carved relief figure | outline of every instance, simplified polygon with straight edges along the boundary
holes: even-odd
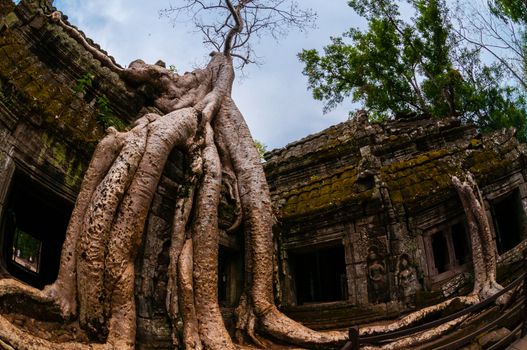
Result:
[[[369,298],[370,302],[375,303],[387,302],[387,288],[386,268],[383,260],[379,255],[377,247],[370,247],[368,255],[368,290]]]
[[[416,292],[420,289],[420,285],[417,279],[417,274],[415,268],[410,264],[410,260],[407,254],[402,254],[399,259],[398,268],[398,272],[397,276],[399,292],[399,299],[403,304],[405,306],[411,308],[415,307],[415,296]]]

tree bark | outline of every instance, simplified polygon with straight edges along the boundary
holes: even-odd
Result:
[[[0,341],[18,349],[130,349],[134,347],[136,322],[134,292],[135,260],[152,200],[169,154],[175,146],[185,150],[192,160],[189,180],[190,194],[179,202],[174,217],[170,255],[167,310],[173,324],[173,340],[176,345],[181,337],[187,349],[236,349],[225,328],[218,303],[217,285],[219,237],[218,210],[222,181],[222,174],[226,174],[226,184],[239,212],[230,232],[243,224],[246,244],[246,288],[241,310],[246,310],[239,331],[245,331],[249,338],[261,346],[256,330],[283,341],[318,347],[345,340],[345,332],[317,333],[282,315],[273,304],[273,218],[269,192],[258,152],[243,117],[230,97],[234,75],[230,49],[214,53],[207,67],[179,76],[158,65],[148,65],[139,60],[132,62],[127,70],[116,66],[111,59],[89,44],[76,29],[64,23],[57,12],[49,16],[98,59],[133,86],[149,88],[143,91],[155,91],[154,104],[164,115],[148,114],[138,120],[131,131],[119,134],[112,129],[97,147],[82,185],[66,236],[57,280],[41,292],[14,280],[0,280],[0,298],[14,296],[31,304],[43,305],[50,315],[60,315],[64,321],[76,317],[91,339],[90,345],[77,342],[61,343],[31,335],[10,323],[4,316],[0,315]],[[228,47],[243,25],[242,18],[238,16],[239,25],[229,34]],[[31,306],[22,311],[31,316]],[[177,324],[183,318],[182,330]]]
[[[461,182],[456,176],[452,176],[452,181],[456,189],[461,200],[469,228],[472,246],[472,257],[474,273],[474,287],[472,294],[484,299],[493,295],[504,288],[496,282],[496,248],[494,240],[492,238],[490,224],[484,208],[483,200],[478,187],[471,174],[467,173],[465,181]],[[499,298],[497,302],[501,304],[507,302],[508,298],[505,294],[504,296]]]

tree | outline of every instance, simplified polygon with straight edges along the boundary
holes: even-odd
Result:
[[[527,23],[527,2],[523,0],[492,0],[488,2],[492,11],[498,16],[503,15],[518,23]]]
[[[107,135],[99,142],[84,178],[66,234],[57,281],[40,291],[13,279],[0,279],[0,300],[10,302],[9,312],[31,316],[39,315],[52,322],[47,326],[64,333],[63,324],[69,321],[77,322],[87,334],[87,339],[61,342],[23,331],[4,314],[0,315],[0,347],[20,349],[134,349],[136,320],[134,293],[134,261],[142,238],[144,225],[154,193],[169,154],[176,146],[189,157],[186,186],[181,192],[175,211],[169,256],[167,310],[172,322],[174,345],[188,349],[236,349],[234,343],[225,328],[220,312],[217,293],[218,234],[218,207],[223,178],[240,208],[238,221],[245,237],[245,286],[236,314],[236,339],[240,344],[249,341],[261,347],[267,347],[269,337],[280,342],[312,348],[334,347],[347,339],[346,332],[315,332],[286,317],[274,306],[273,285],[273,264],[272,213],[269,192],[258,152],[248,129],[230,94],[234,77],[233,54],[238,44],[247,42],[265,22],[276,23],[290,17],[285,23],[295,23],[296,6],[292,5],[285,11],[280,11],[281,0],[266,2],[243,0],[238,2],[189,0],[185,8],[197,13],[208,10],[227,12],[222,24],[214,29],[221,41],[216,40],[203,24],[205,32],[220,50],[212,53],[208,66],[180,76],[160,65],[149,65],[138,59],[126,69],[119,68],[105,55],[88,44],[79,32],[62,21],[58,12],[50,16],[102,62],[139,90],[149,94],[162,115],[150,113],[139,118],[128,132],[120,132],[110,127]],[[390,324],[360,329],[362,333],[384,332],[412,324],[450,303],[452,299],[434,307],[420,310]],[[251,11],[259,16],[247,37],[240,36]],[[477,301],[483,288],[477,288],[474,295],[460,299],[466,303]],[[436,330],[421,339],[425,340],[442,333]],[[487,267],[495,269],[495,259],[490,259]],[[475,276],[486,281],[493,274]]]
[[[267,151],[267,146],[259,140],[255,139],[254,142],[256,148],[263,162],[265,160],[264,156]]]
[[[413,113],[436,116],[456,115],[468,121],[475,121],[484,129],[514,125],[518,129],[521,139],[525,137],[527,111],[524,101],[514,88],[502,84],[503,71],[498,65],[484,66],[479,57],[479,51],[460,46],[453,34],[445,2],[441,0],[417,0],[407,1],[414,7],[415,15],[409,23],[403,20],[396,2],[390,0],[374,1],[360,1],[352,0],[348,3],[357,13],[368,20],[368,30],[351,29],[341,37],[331,38],[331,44],[325,47],[323,56],[316,50],[303,50],[298,57],[306,64],[303,72],[308,78],[308,87],[313,90],[313,98],[326,101],[325,110],[331,109],[349,96],[355,102],[361,102],[377,120],[395,115]]]
[[[485,2],[481,1],[469,2],[457,1],[453,13],[457,23],[454,32],[460,41],[482,52],[501,65],[506,72],[515,80],[517,85],[524,91],[527,87],[527,34],[525,30],[527,7],[526,3],[520,0],[497,0]]]
[[[266,335],[283,342],[311,347],[325,347],[345,341],[346,332],[315,332],[286,317],[274,306],[273,283],[273,250],[272,225],[274,221],[269,192],[258,151],[242,116],[230,95],[234,78],[233,59],[240,59],[243,64],[251,62],[251,39],[266,32],[276,36],[284,26],[303,27],[311,22],[313,13],[299,9],[295,2],[279,0],[200,1],[189,0],[175,12],[190,11],[208,43],[216,49],[206,67],[181,76],[160,65],[150,65],[136,59],[126,70],[118,67],[105,55],[90,45],[78,31],[63,22],[58,11],[49,16],[105,65],[114,71],[130,84],[147,93],[162,115],[150,113],[139,118],[128,132],[119,132],[110,126],[107,136],[98,144],[86,174],[66,233],[57,280],[41,291],[10,279],[0,279],[0,297],[16,299],[17,313],[32,315],[36,312],[50,320],[77,320],[88,336],[88,343],[74,340],[62,343],[24,332],[4,316],[0,316],[0,345],[21,349],[133,349],[135,344],[134,260],[142,238],[144,225],[154,193],[169,154],[174,147],[182,149],[190,160],[185,189],[181,194],[175,211],[170,252],[167,310],[172,322],[174,344],[188,349],[236,349],[223,323],[217,293],[218,246],[219,242],[218,209],[222,179],[226,182],[231,194],[240,207],[238,224],[243,230],[246,244],[245,279],[244,291],[237,309],[237,340],[241,343],[249,341],[264,347],[267,341],[257,334]],[[212,16],[205,22],[206,12]]]

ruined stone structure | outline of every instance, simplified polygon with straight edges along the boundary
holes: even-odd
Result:
[[[473,125],[465,125],[455,118],[436,119],[408,116],[378,124],[369,123],[366,114],[361,112],[355,118],[267,154],[265,167],[278,220],[275,230],[275,289],[277,302],[289,316],[317,329],[341,327],[392,316],[459,292],[470,278],[470,246],[463,209],[451,181],[453,175],[473,174],[482,192],[502,266],[515,261],[526,241],[527,177],[525,158],[527,149],[516,141],[513,129],[481,136]],[[146,92],[129,87],[114,73],[105,68],[62,28],[50,21],[51,5],[41,1],[23,1],[17,7],[9,0],[0,1],[0,277],[13,276],[40,288],[56,279],[64,233],[83,175],[95,146],[108,125],[126,125],[153,108]],[[171,348],[170,324],[165,307],[170,229],[177,195],[182,189],[185,160],[176,148],[169,161],[155,195],[136,269],[137,344],[140,349]],[[222,233],[220,238],[218,294],[227,326],[233,330],[233,309],[241,295],[243,274],[243,237]],[[225,198],[221,205],[220,228],[228,228],[234,219],[233,204]],[[33,248],[30,252],[20,251],[18,241],[26,239]]]
[[[527,191],[525,180],[525,147],[514,138],[514,129],[481,136],[473,125],[465,125],[455,118],[436,119],[408,116],[378,124],[369,123],[365,112],[359,112],[353,119],[269,153],[267,157],[266,170],[271,188],[273,201],[279,214],[278,239],[282,306],[314,327],[342,326],[351,322],[350,315],[357,315],[357,307],[371,318],[379,311],[383,316],[430,302],[457,292],[471,276],[471,251],[466,220],[461,203],[451,181],[453,175],[473,174],[482,192],[488,217],[493,224],[493,234],[502,264],[519,259],[525,242]],[[313,304],[333,301],[333,320],[318,319]]]

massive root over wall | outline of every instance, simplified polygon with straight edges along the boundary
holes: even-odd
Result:
[[[243,226],[246,245],[246,280],[242,301],[236,311],[237,316],[238,340],[262,344],[262,336],[268,336],[281,342],[309,347],[326,347],[346,340],[346,332],[315,332],[285,317],[274,305],[273,286],[273,247],[272,230],[273,218],[269,193],[259,155],[243,118],[230,96],[234,75],[232,60],[228,54],[215,52],[206,68],[179,76],[159,65],[149,65],[139,60],[132,62],[129,68],[112,67],[127,83],[153,91],[154,104],[162,114],[147,114],[137,120],[129,131],[119,132],[111,128],[96,149],[84,179],[67,231],[57,281],[40,291],[10,279],[0,280],[0,299],[14,301],[17,306],[8,311],[63,322],[77,321],[88,337],[82,341],[72,339],[62,342],[30,333],[10,322],[8,317],[0,316],[0,339],[2,346],[17,349],[134,349],[136,319],[134,295],[135,258],[143,238],[143,229],[156,188],[169,154],[174,147],[183,150],[191,162],[186,185],[189,190],[178,201],[174,215],[170,252],[169,279],[166,306],[173,325],[174,345],[187,349],[236,349],[224,325],[218,304],[217,281],[219,232],[218,225],[218,209],[222,178],[240,209],[238,223]]]
[[[149,65],[137,60],[127,69],[115,68],[124,79],[137,86],[148,86],[157,93],[155,105],[163,114],[147,114],[137,120],[128,132],[119,132],[111,128],[97,147],[85,176],[67,231],[57,281],[40,291],[11,279],[0,280],[0,300],[15,305],[7,311],[63,322],[77,322],[88,336],[80,340],[60,341],[32,334],[12,323],[8,317],[0,316],[0,345],[6,348],[23,349],[134,349],[136,321],[134,294],[135,262],[152,199],[169,154],[174,147],[182,149],[191,161],[186,184],[188,189],[178,202],[174,214],[171,239],[168,289],[166,307],[172,321],[174,346],[187,349],[236,349],[245,341],[265,347],[267,337],[279,342],[311,348],[326,348],[341,344],[346,340],[347,332],[315,332],[286,317],[274,306],[273,287],[273,247],[272,230],[273,218],[268,188],[259,156],[243,117],[230,96],[234,74],[231,57],[216,51],[207,67],[180,76],[158,65]],[[237,310],[237,346],[225,328],[218,303],[217,289],[219,236],[218,209],[222,180],[227,183],[232,196],[240,208],[239,217],[246,243],[245,287]],[[475,276],[474,293],[457,299],[468,306],[502,289],[495,281],[496,261],[490,229],[475,182],[468,176],[464,183],[454,176],[453,183],[462,201],[470,228]],[[381,333],[409,326],[453,303],[451,299],[441,304],[417,311],[389,325],[361,328],[361,334]],[[400,344],[391,344],[387,348],[403,348],[414,345],[407,342],[431,340],[463,321],[459,319],[428,334],[406,339]]]
[[[223,52],[214,52],[207,67],[180,76],[159,65],[148,65],[138,59],[125,69],[115,66],[110,59],[89,45],[75,29],[64,24],[57,14],[50,15],[96,57],[130,84],[150,93],[159,114],[146,114],[136,121],[129,131],[123,132],[110,128],[97,147],[85,176],[67,231],[57,281],[40,291],[15,280],[7,279],[0,280],[0,347],[8,349],[131,349],[135,348],[136,316],[134,296],[135,259],[143,238],[143,230],[156,188],[170,152],[176,147],[184,152],[190,161],[185,193],[179,199],[173,216],[166,305],[172,324],[174,346],[186,349],[234,349],[241,346],[234,343],[225,328],[218,303],[217,279],[219,239],[218,210],[222,180],[239,207],[238,218],[228,231],[242,230],[245,243],[245,285],[236,314],[236,340],[239,345],[246,341],[264,348],[269,338],[282,343],[311,348],[329,348],[345,342],[348,332],[315,332],[286,317],[274,306],[273,287],[273,248],[272,229],[273,219],[269,192],[258,152],[242,115],[230,96],[234,75],[230,43]],[[86,335],[81,337],[75,334],[59,339],[42,332],[31,332],[13,321],[8,314],[22,314],[30,318],[45,319],[50,327],[64,328],[64,323],[79,326]],[[495,265],[495,258],[486,262],[485,254],[474,254],[476,273],[475,295],[466,297],[467,304],[497,289],[494,273],[484,273]],[[453,181],[460,194],[468,193],[463,202],[469,223],[475,221],[471,234],[473,246],[488,244],[485,238],[476,238],[484,225],[477,211],[470,217],[467,210],[475,205],[464,186]],[[448,301],[434,309],[421,310],[389,325],[361,329],[362,334],[385,332],[416,322],[437,308],[446,307]],[[235,33],[242,25],[237,11],[231,6],[232,14],[239,19],[232,29]]]
[[[452,176],[452,183],[461,201],[468,225],[472,251],[472,260],[474,272],[474,284],[472,292],[465,296],[455,297],[429,307],[421,309],[409,314],[394,322],[377,326],[364,327],[360,329],[361,335],[379,334],[394,331],[414,325],[432,314],[437,314],[454,303],[462,304],[467,306],[475,304],[494,295],[504,288],[496,282],[496,249],[494,240],[492,239],[490,223],[486,214],[483,200],[478,186],[471,173],[465,173],[463,182],[458,176]],[[470,315],[463,315],[440,326],[378,347],[374,346],[365,346],[365,350],[385,350],[406,349],[437,338],[454,329],[468,319]],[[510,297],[510,293],[505,293],[496,300],[496,304],[506,304]]]

